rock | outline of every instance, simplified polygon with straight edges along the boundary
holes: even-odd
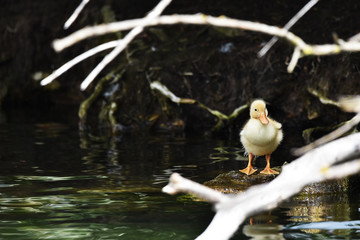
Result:
[[[264,175],[259,173],[259,170],[253,174],[249,176],[242,173],[238,171],[232,171],[218,175],[215,179],[205,182],[204,185],[221,192],[226,193],[238,193],[243,191],[254,185],[260,184],[264,183],[269,182],[274,179],[278,175]],[[337,180],[311,184],[304,188],[304,190],[297,196],[300,198],[311,196],[314,196],[326,194],[331,194],[342,193],[348,190],[348,178],[345,179]],[[280,172],[282,168],[278,167],[274,167],[273,169]]]
[[[218,175],[215,179],[209,181],[204,183],[204,185],[224,193],[237,193],[241,192],[254,185],[268,182],[274,179],[277,175],[266,175],[260,174],[259,170],[253,174],[248,176],[244,174],[239,171],[232,171]],[[273,167],[274,170],[280,171],[280,167]]]

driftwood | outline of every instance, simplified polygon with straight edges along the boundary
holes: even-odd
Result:
[[[308,184],[334,179],[339,179],[356,173],[360,171],[360,160],[356,159],[360,154],[360,132],[334,141],[311,151],[289,164],[284,166],[280,175],[270,182],[252,187],[240,194],[234,195],[226,195],[184,178],[176,173],[172,174],[169,184],[163,188],[163,192],[171,194],[182,192],[190,193],[204,200],[214,204],[216,213],[212,221],[205,231],[196,239],[201,240],[223,240],[228,239],[235,233],[239,226],[246,218],[263,211],[269,210],[276,207],[283,201],[298,193]]]

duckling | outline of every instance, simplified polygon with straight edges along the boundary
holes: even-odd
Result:
[[[275,150],[283,139],[283,133],[281,129],[282,125],[278,122],[268,117],[268,112],[266,106],[266,104],[263,100],[259,99],[252,102],[250,109],[250,118],[243,128],[240,134],[240,138],[241,142],[245,149],[248,154],[249,158],[248,166],[244,169],[240,171],[248,175],[250,175],[257,171],[257,170],[252,167],[252,161],[255,156],[261,156],[265,155],[266,160],[267,164],[264,170],[259,173],[266,174],[278,174],[280,173],[270,168],[270,156]]]

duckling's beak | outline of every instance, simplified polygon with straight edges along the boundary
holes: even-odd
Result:
[[[269,124],[269,121],[266,116],[265,112],[261,112],[263,113],[260,113],[259,119],[261,123],[265,125]]]

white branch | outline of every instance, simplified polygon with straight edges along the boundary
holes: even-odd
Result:
[[[293,71],[296,66],[298,61],[301,57],[301,51],[299,47],[295,47],[294,52],[292,56],[291,60],[288,66],[287,70],[289,73],[293,72]]]
[[[348,162],[347,162],[340,165],[334,166],[328,169],[324,169],[324,177],[327,179],[339,179],[355,174],[359,172],[360,161],[359,159]]]
[[[146,26],[165,25],[182,24],[205,25],[211,25],[221,27],[226,27],[258,32],[286,39],[295,46],[299,47],[304,55],[321,55],[336,54],[342,51],[360,51],[360,42],[356,41],[342,41],[338,44],[310,45],[306,43],[299,37],[285,29],[260,23],[228,18],[224,16],[217,17],[209,16],[203,14],[183,15],[174,14],[157,17],[149,21],[142,19],[127,20],[108,24],[103,24],[96,26],[83,28],[62,39],[55,40],[53,44],[55,50],[60,51],[80,41],[90,37],[97,36],[120,31],[128,30],[140,25],[145,27]]]
[[[180,174],[175,173],[171,175],[169,184],[162,189],[163,192],[170,194],[175,194],[180,192],[184,192],[188,193],[193,194],[200,198],[204,198],[207,202],[216,203],[220,202],[222,200],[223,196],[224,195],[219,192],[204,186],[200,184],[184,178],[179,175]]]
[[[89,50],[74,58],[56,70],[51,74],[42,80],[40,83],[42,86],[46,85],[50,83],[65,72],[71,68],[75,65],[84,60],[102,51],[107,50],[111,48],[113,48],[117,46],[121,40],[116,40],[118,41],[113,41],[102,44]]]
[[[70,17],[65,23],[64,25],[64,29],[68,29],[71,25],[76,19],[86,5],[90,0],[82,0],[82,1],[79,6],[78,6]]]
[[[126,35],[109,54],[105,56],[101,62],[96,66],[80,85],[81,90],[85,90],[88,86],[103,69],[117,56],[121,53],[134,38],[140,33],[141,33],[142,29],[140,26],[139,28],[135,28]]]
[[[60,51],[80,41],[90,37],[102,35],[109,33],[115,33],[113,32],[128,30],[140,25],[146,27],[144,26],[167,25],[182,24],[205,25],[211,25],[221,27],[235,28],[263,33],[288,39],[290,42],[294,42],[303,49],[307,47],[306,43],[294,34],[286,30],[281,28],[260,23],[230,18],[224,16],[216,17],[206,15],[200,13],[192,15],[181,15],[177,14],[171,15],[165,15],[154,18],[150,21],[145,19],[136,19],[128,20],[107,24],[103,24],[96,26],[83,28],[62,39],[55,40],[53,44],[55,50]]]
[[[360,171],[360,160],[354,161],[336,165],[335,164],[350,158],[353,158],[360,154],[360,132],[334,141],[311,151],[289,164],[283,167],[281,174],[272,181],[268,183],[252,187],[240,194],[234,195],[220,195],[212,190],[197,187],[199,184],[183,178],[178,175],[170,178],[170,184],[163,189],[166,190],[171,188],[173,193],[180,191],[185,192],[190,192],[198,196],[215,204],[216,213],[208,228],[196,239],[201,240],[225,240],[230,238],[234,233],[242,222],[248,217],[260,212],[274,208],[282,201],[300,192],[308,184],[337,178],[341,178]],[[184,180],[187,184],[182,184]],[[175,177],[176,181],[173,181]]]
[[[92,71],[81,84],[81,90],[85,90],[88,86],[95,78],[113,59],[120,54],[135,37],[142,32],[146,23],[147,22],[159,16],[168,5],[170,4],[171,0],[161,0],[161,2],[144,18],[142,19],[146,22],[143,25],[139,25],[132,29],[112,51],[107,55],[104,58]]]
[[[348,39],[348,41],[350,41],[359,42],[360,40],[360,33],[357,34]]]
[[[280,28],[260,23],[228,18],[224,16],[217,17],[209,16],[203,14],[185,15],[180,15],[176,14],[168,16],[160,16],[161,13],[172,0],[162,0],[146,17],[139,19],[135,19],[117,22],[90,27],[86,27],[62,39],[53,41],[53,46],[56,51],[60,51],[80,41],[93,36],[97,36],[120,31],[132,29],[118,44],[92,71],[81,84],[81,89],[84,90],[94,79],[114,58],[119,55],[137,35],[143,31],[144,27],[159,25],[188,24],[201,25],[209,25],[221,27],[235,28],[267,34],[288,40],[295,48],[291,61],[288,67],[288,72],[292,72],[296,65],[300,57],[311,55],[324,55],[337,54],[341,52],[353,52],[360,51],[360,42],[355,40],[359,39],[356,35],[347,42],[340,39],[337,44],[310,45],[303,41],[301,38],[290,32],[288,30],[298,18],[311,8],[319,0],[311,0],[284,28]],[[56,70],[57,74],[52,77],[57,77],[64,72],[62,67],[61,71]],[[78,8],[80,13],[82,4],[86,4],[84,0]],[[48,80],[41,83],[45,84],[51,81]],[[77,63],[80,58],[73,61]]]

